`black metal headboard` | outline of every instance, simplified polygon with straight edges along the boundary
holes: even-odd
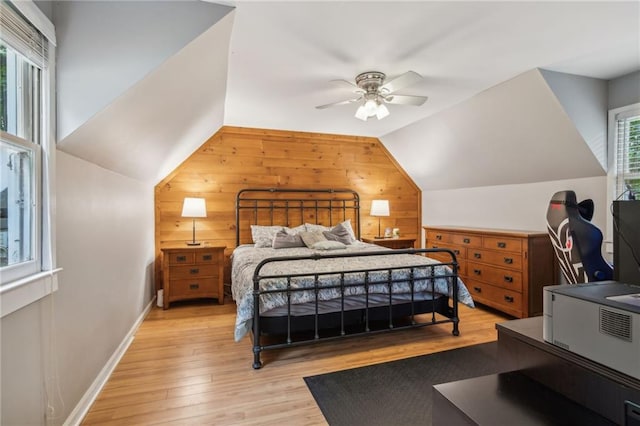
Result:
[[[250,225],[277,225],[293,227],[306,223],[312,223],[328,226],[332,226],[346,220],[351,219],[356,238],[360,239],[360,206],[358,193],[352,190],[344,189],[304,189],[282,188],[252,188],[240,190],[236,198],[236,246],[251,240]],[[249,238],[241,238],[248,232]]]

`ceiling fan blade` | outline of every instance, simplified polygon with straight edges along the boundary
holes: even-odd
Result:
[[[390,95],[384,98],[385,103],[398,104],[419,106],[423,104],[429,98],[424,96],[400,95]]]
[[[361,100],[363,96],[360,96],[360,97],[352,99],[341,101],[331,103],[323,105],[316,106],[315,108],[318,109],[323,109],[335,106],[348,104],[356,102]]]
[[[341,86],[346,87],[352,90],[362,92],[362,89],[361,89],[354,83],[347,80],[341,79],[336,79],[334,80],[330,80],[330,82],[338,86]]]
[[[383,84],[379,89],[388,93],[392,93],[403,88],[421,81],[423,77],[417,73],[413,71],[407,71],[407,72]]]

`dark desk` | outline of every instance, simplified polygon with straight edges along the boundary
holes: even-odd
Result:
[[[433,392],[433,425],[531,425],[535,424],[568,425],[595,425],[614,424],[632,426],[640,426],[640,406],[627,403],[640,404],[640,381],[632,377],[545,342],[542,337],[542,316],[510,321],[496,325],[498,332],[498,357],[502,373],[437,385]]]

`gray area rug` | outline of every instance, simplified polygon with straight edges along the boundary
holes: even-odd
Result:
[[[395,361],[304,378],[305,381],[328,423],[333,426],[346,425],[423,425],[431,425],[432,401],[432,385],[497,373],[497,342],[491,342]]]

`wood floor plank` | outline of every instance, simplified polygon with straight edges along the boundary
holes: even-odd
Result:
[[[308,376],[415,356],[496,340],[495,323],[511,319],[493,310],[460,308],[460,337],[452,336],[450,323],[416,329],[263,352],[264,368],[252,370],[253,355],[250,339],[246,338],[239,342],[234,342],[235,304],[230,300],[223,305],[200,302],[177,303],[167,310],[154,307],[140,327],[131,345],[83,421],[83,425],[147,425],[154,424],[177,425],[326,425],[325,421],[303,379]]]

